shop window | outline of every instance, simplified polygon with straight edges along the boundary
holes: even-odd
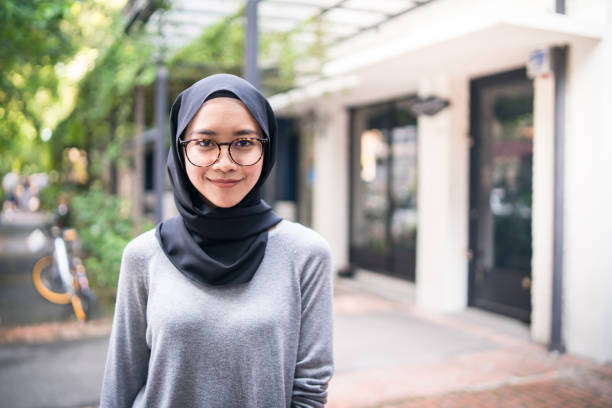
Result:
[[[417,142],[416,119],[410,110],[413,99],[410,98],[362,108],[356,108],[351,111],[351,235],[351,261],[354,266],[389,274],[414,281],[417,222]]]

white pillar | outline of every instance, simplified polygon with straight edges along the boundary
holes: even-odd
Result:
[[[532,279],[531,296],[532,300],[531,327],[531,334],[533,339],[546,345],[550,340],[552,298],[553,220],[554,136],[554,81],[552,76],[535,78],[534,83],[534,127],[533,150],[533,177],[532,214]]]
[[[577,42],[569,49],[568,80],[566,150],[565,251],[564,278],[564,313],[563,317],[565,343],[569,352],[588,356],[601,361],[612,361],[612,238],[612,181],[612,147],[610,110],[612,94],[612,87],[609,77],[612,67],[612,30],[609,23],[605,39],[597,43]],[[612,22],[612,6],[610,6],[608,22]]]
[[[313,210],[313,229],[323,235],[330,245],[333,259],[334,271],[339,268],[345,266],[348,261],[348,160],[347,138],[349,132],[347,110],[342,106],[330,99],[320,101],[315,120],[314,161]]]
[[[603,118],[603,126],[602,143],[600,147],[600,156],[603,160],[606,173],[601,173],[603,180],[603,195],[600,205],[602,216],[606,216],[605,221],[601,228],[605,232],[600,245],[607,259],[602,267],[605,271],[603,285],[608,288],[605,297],[603,313],[600,319],[603,329],[601,342],[604,347],[601,354],[597,358],[602,361],[612,361],[612,317],[612,272],[612,257],[609,250],[612,245],[612,239],[609,232],[612,231],[612,216],[610,216],[610,208],[612,208],[612,184],[606,176],[612,173],[612,139],[612,119],[608,113]],[[606,37],[604,45],[603,65],[603,72],[608,73],[612,71],[612,3],[607,2],[606,20]],[[612,79],[609,74],[605,74],[602,79],[602,112],[612,113]]]
[[[469,115],[468,80],[463,78],[435,77],[422,80],[419,86],[419,95],[424,96],[435,96],[450,99],[450,106],[432,117],[420,116],[418,122],[418,170],[419,174],[418,207],[419,220],[417,240],[417,268],[416,273],[417,305],[443,312],[461,311],[467,305],[468,271],[468,236],[469,140],[468,131]]]

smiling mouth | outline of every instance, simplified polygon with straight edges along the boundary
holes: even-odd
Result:
[[[222,188],[229,188],[233,187],[238,184],[241,180],[239,179],[209,179],[210,182],[216,186]]]

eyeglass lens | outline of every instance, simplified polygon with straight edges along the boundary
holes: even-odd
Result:
[[[186,153],[188,158],[194,165],[201,166],[208,166],[217,161],[221,153],[221,146],[215,142],[209,139],[201,139],[188,142],[186,146]],[[238,164],[245,166],[252,165],[258,162],[263,152],[262,142],[256,139],[244,138],[246,139],[236,139],[228,146],[231,159]]]

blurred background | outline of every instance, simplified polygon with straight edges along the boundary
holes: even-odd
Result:
[[[612,404],[609,363],[612,359],[612,181],[612,4],[607,0],[268,0],[44,0],[27,2],[4,0],[0,5],[0,203],[0,377],[12,406],[95,406],[123,248],[135,236],[176,213],[166,171],[169,108],[180,91],[207,75],[224,72],[243,76],[267,95],[278,117],[280,137],[277,165],[265,187],[264,198],[285,218],[314,228],[329,241],[333,254],[337,304],[337,378],[330,388],[332,406],[375,406],[433,394],[445,395],[483,385],[477,381],[452,387],[455,376],[439,387],[407,388],[419,363],[443,362],[481,350],[496,350],[503,354],[480,356],[484,369],[508,353],[524,353],[536,369],[521,374],[501,369],[504,379],[576,371],[575,361],[599,371],[595,380],[581,372],[573,386],[598,399],[592,406]],[[87,310],[87,323],[78,323],[78,305],[48,302],[35,287],[36,270],[45,271],[43,258],[57,251],[57,236],[67,242],[69,257],[81,259],[88,280],[75,287]],[[48,378],[78,352],[82,359],[71,374],[82,381],[82,393],[71,399]],[[34,383],[46,384],[39,393],[24,392],[20,375],[33,370],[40,373]],[[551,354],[585,360],[546,360]],[[52,346],[59,360],[44,360]],[[358,390],[367,390],[379,399],[363,398]],[[559,395],[557,389],[547,389],[544,395]],[[390,381],[382,371],[397,374]]]

